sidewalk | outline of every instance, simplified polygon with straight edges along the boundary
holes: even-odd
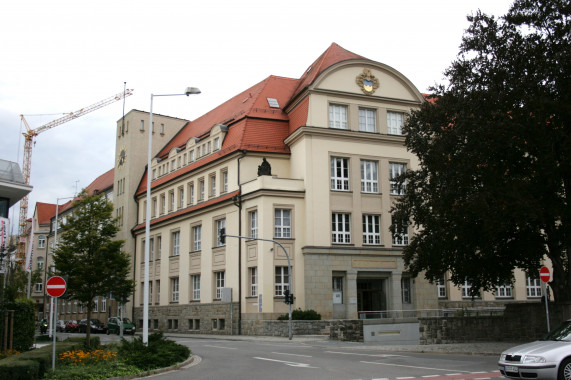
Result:
[[[280,342],[284,343],[291,342],[306,344],[316,346],[331,347],[358,350],[375,350],[387,352],[405,352],[428,353],[455,354],[499,356],[504,350],[522,343],[512,342],[483,342],[444,344],[421,345],[417,344],[411,345],[384,345],[380,343],[371,342],[365,343],[330,340],[328,336],[313,335],[293,336],[291,341],[287,338],[271,336],[222,335],[194,334],[186,334],[166,333],[163,335],[170,337],[196,339],[213,339],[237,341],[247,341]]]

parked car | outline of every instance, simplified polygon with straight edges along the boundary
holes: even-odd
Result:
[[[547,334],[542,340],[513,347],[503,352],[500,357],[498,364],[501,374],[508,378],[525,378],[544,379],[571,380],[571,318]]]
[[[76,320],[70,320],[66,322],[64,330],[66,332],[77,332],[78,330],[78,321]]]
[[[56,323],[56,332],[64,332],[65,326],[65,321],[63,320],[58,320]]]
[[[120,321],[121,321],[120,317],[112,317],[108,319],[107,334],[114,333],[118,335],[120,334]],[[134,335],[136,331],[136,326],[127,318],[123,318],[123,334],[129,334]]]
[[[91,333],[104,333],[106,332],[106,328],[104,324],[100,321],[97,319],[91,319],[90,324],[90,329]],[[78,324],[78,331],[84,333],[88,332],[87,331],[87,319],[82,319]]]

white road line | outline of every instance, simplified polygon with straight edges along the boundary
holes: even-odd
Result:
[[[444,375],[447,376],[461,375],[461,373],[450,373],[448,374]]]
[[[438,377],[441,375],[425,375],[421,377],[424,378],[429,378],[434,377]]]
[[[212,345],[202,345],[205,347],[209,347],[225,349],[235,350],[238,348],[228,347]]]
[[[397,377],[396,379],[404,380],[407,379],[413,379],[416,377]]]
[[[320,368],[311,366],[310,365],[305,363],[301,363],[285,361],[274,359],[258,357],[254,357],[253,359],[269,361],[271,361],[285,364],[289,366],[301,368]]]
[[[347,355],[356,355],[360,356],[377,357],[385,358],[386,357],[408,357],[403,355],[383,354],[368,354],[349,352],[345,352],[327,351],[323,351],[326,353],[340,354]]]
[[[301,357],[305,357],[310,358],[313,356],[305,355],[296,354],[288,353],[272,352],[272,354],[285,355],[296,356]]]
[[[407,365],[392,364],[388,363],[372,362],[361,361],[361,363],[370,364],[382,365],[389,366],[404,367],[408,368],[425,369],[441,371],[449,371],[449,369],[445,369],[428,367],[413,366]],[[469,371],[461,371],[459,372],[468,373],[472,373]]]

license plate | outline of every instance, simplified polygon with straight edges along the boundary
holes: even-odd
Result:
[[[518,373],[519,371],[518,367],[512,366],[505,366],[504,368],[505,372]]]

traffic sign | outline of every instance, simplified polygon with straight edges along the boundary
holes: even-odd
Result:
[[[550,272],[548,267],[544,266],[540,269],[540,277],[543,282],[548,283],[550,280]]]
[[[46,291],[49,296],[54,297],[56,298],[61,296],[65,293],[67,285],[65,279],[59,276],[53,276],[48,279],[46,283]]]

